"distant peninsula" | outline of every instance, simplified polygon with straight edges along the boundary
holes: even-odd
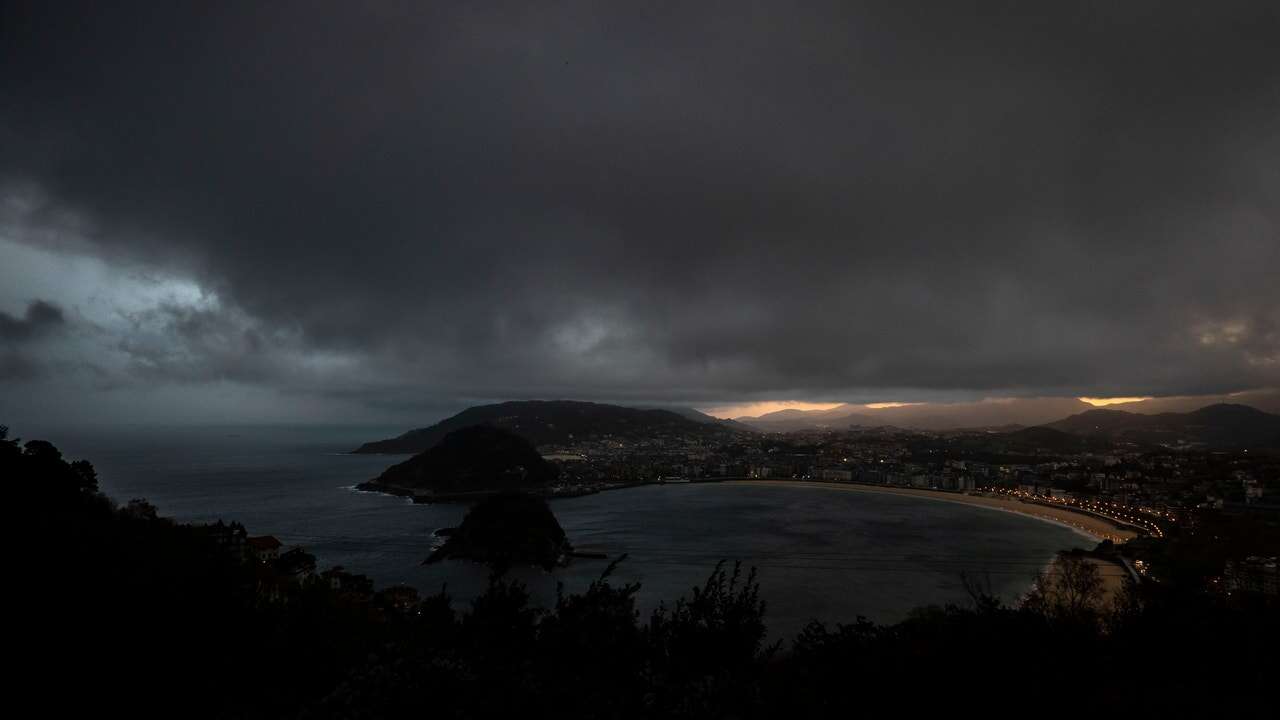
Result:
[[[382,492],[413,497],[417,500],[458,500],[495,493],[521,490],[538,491],[547,488],[557,479],[559,471],[555,465],[543,459],[528,441],[504,429],[483,425],[461,428],[447,434],[433,447],[389,468],[376,478],[356,487],[361,490]]]
[[[431,426],[408,431],[398,437],[365,443],[352,452],[364,454],[410,454],[423,452],[433,447],[451,432],[464,428],[479,425],[501,428],[524,439],[535,446],[566,443],[596,437],[612,437],[634,439],[668,436],[726,437],[743,432],[755,432],[738,423],[723,421],[687,408],[676,411],[660,409],[640,409],[600,403],[563,400],[513,401],[472,407]]]

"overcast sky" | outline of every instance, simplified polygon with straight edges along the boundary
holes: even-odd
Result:
[[[428,421],[478,401],[539,396],[720,407],[760,400],[829,402],[942,401],[1025,396],[1148,396],[1223,393],[1280,384],[1280,2],[1257,2],[615,3],[37,2],[4,3],[0,41],[0,421]]]

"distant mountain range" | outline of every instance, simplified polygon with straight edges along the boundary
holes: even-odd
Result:
[[[955,403],[926,403],[874,409],[861,405],[845,404],[832,409],[811,411],[785,410],[758,416],[736,417],[735,421],[765,432],[790,432],[815,429],[841,429],[853,426],[871,427],[888,426],[918,430],[993,429],[1007,430],[1050,424],[1067,417],[1095,410],[1095,406],[1077,399],[1052,397],[1048,398],[1015,398]],[[1274,390],[1262,390],[1231,396],[1213,396],[1160,398],[1112,406],[1107,411],[1122,411],[1128,414],[1149,415],[1190,412],[1215,404],[1245,404],[1271,412],[1280,412],[1280,393]]]
[[[446,435],[455,430],[478,425],[501,428],[510,431],[536,446],[567,443],[571,441],[608,436],[636,438],[678,434],[710,436],[749,430],[731,421],[722,421],[694,410],[639,409],[591,402],[556,400],[552,401],[515,401],[472,407],[429,427],[411,430],[395,438],[365,443],[353,452],[360,453],[420,453],[434,446]]]
[[[890,424],[868,415],[854,411],[853,406],[842,405],[834,409],[805,411],[793,409],[787,409],[773,412],[758,416],[749,416],[734,418],[735,422],[766,432],[791,432],[812,429],[837,429],[852,426],[877,426]]]
[[[1207,406],[1188,413],[1141,414],[1109,409],[1093,409],[1046,425],[1044,427],[1083,437],[1104,438],[1111,441],[1150,444],[1198,443],[1213,447],[1232,448],[1264,447],[1273,448],[1280,447],[1280,415],[1270,414],[1246,405],[1224,403]]]
[[[839,429],[855,426],[869,427],[890,426],[908,429],[938,430],[1040,425],[1094,407],[1075,398],[1028,398],[960,403],[930,403],[873,409],[865,406],[844,404],[828,410],[805,411],[789,409],[754,417],[734,418],[739,422],[766,432],[790,432],[813,429]]]
[[[754,418],[739,418],[741,422],[769,432],[791,432],[800,430],[890,426],[908,429],[986,429],[995,433],[991,438],[1025,450],[1035,448],[1062,452],[1102,448],[1111,443],[1124,442],[1146,445],[1198,444],[1216,448],[1280,447],[1280,416],[1245,405],[1228,403],[1213,404],[1187,412],[1136,413],[1122,410],[1095,408],[1080,401],[1065,401],[1055,406],[1076,410],[1064,418],[1035,424],[1029,427],[986,425],[980,421],[993,416],[972,413],[972,408],[950,408],[948,412],[927,415],[893,412],[904,408],[895,408],[866,413],[849,413],[846,406],[824,411],[786,410]],[[1034,411],[1040,414],[1055,405],[1043,402]]]
[[[1105,442],[1129,442],[1146,445],[1193,444],[1227,448],[1280,447],[1280,416],[1241,404],[1218,403],[1187,412],[1136,413],[1126,410],[1100,409],[1074,399],[1035,399],[1027,400],[902,407],[873,410],[847,405],[823,411],[784,410],[756,417],[721,420],[689,408],[643,409],[580,401],[515,401],[473,407],[428,427],[408,431],[399,437],[365,443],[355,453],[417,454],[433,447],[449,432],[477,425],[505,429],[536,446],[567,444],[573,441],[609,436],[632,439],[679,435],[719,437],[746,432],[791,432],[800,430],[890,426],[911,430],[981,429],[1000,435],[1021,448],[1034,446],[1061,451],[1099,447]],[[1011,417],[1031,422],[1008,423]],[[1055,410],[1059,412],[1045,419],[1044,415]]]

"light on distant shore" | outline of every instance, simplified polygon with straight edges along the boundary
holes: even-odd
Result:
[[[1078,400],[1099,407],[1111,405],[1140,402],[1152,399],[1149,395],[1141,397],[1113,397],[1107,398],[1079,397]]]

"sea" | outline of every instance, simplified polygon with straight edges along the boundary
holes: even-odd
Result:
[[[641,584],[636,598],[642,615],[690,594],[721,562],[756,572],[772,638],[790,639],[814,618],[829,624],[853,622],[860,617],[883,623],[899,621],[920,606],[970,602],[961,576],[973,577],[1007,602],[1016,602],[1057,551],[1092,543],[1068,528],[1007,512],[891,494],[840,492],[820,488],[710,483],[648,485],[550,502],[574,548],[608,554],[609,560],[579,559],[553,573],[531,568],[514,572],[539,606],[552,606],[558,593],[579,591],[604,573],[612,561],[624,555],[610,581]],[[361,442],[400,434],[402,427],[145,427],[128,425],[108,428],[13,428],[13,434],[52,441],[69,459],[88,459],[97,469],[102,490],[120,502],[145,497],[165,516],[185,522],[237,521],[254,534],[269,534],[315,555],[321,568],[336,566],[371,577],[379,587],[406,584],[425,594],[446,590],[461,610],[491,582],[487,568],[464,560],[422,565],[438,541],[433,532],[459,523],[467,508],[453,504],[415,504],[400,498],[353,489],[406,456],[349,455]]]

